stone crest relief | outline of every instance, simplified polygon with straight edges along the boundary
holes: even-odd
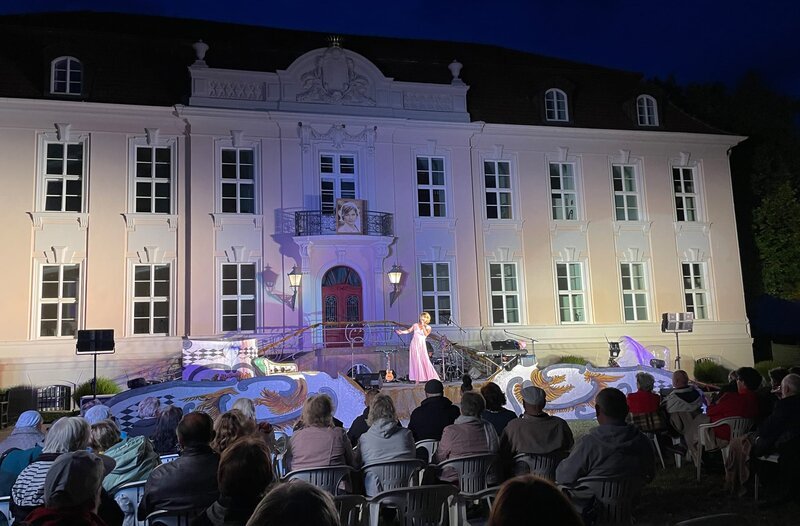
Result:
[[[295,97],[298,102],[321,102],[333,104],[375,105],[375,101],[369,97],[369,80],[355,71],[355,63],[340,46],[334,44],[316,58],[314,69],[301,75],[302,91]]]

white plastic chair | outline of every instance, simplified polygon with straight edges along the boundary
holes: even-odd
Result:
[[[588,488],[596,498],[598,514],[596,524],[632,525],[632,513],[633,503],[643,485],[643,480],[639,477],[586,477],[577,480],[576,485]]]
[[[287,474],[281,481],[286,482],[293,480],[302,480],[311,484],[333,495],[338,494],[340,485],[355,469],[346,465],[338,465],[324,467],[295,470]]]
[[[496,492],[496,488],[488,488],[488,472],[496,462],[496,454],[482,454],[453,458],[442,462],[434,466],[443,471],[448,468],[454,469],[458,473],[460,490],[457,502],[457,524],[467,525],[466,514],[466,507],[468,502],[473,502],[485,499],[490,507]]]
[[[160,460],[161,464],[164,464],[169,463],[179,458],[179,454],[167,454],[169,455],[164,455],[160,456]]]
[[[417,474],[420,472],[424,465],[424,461],[417,459],[403,459],[391,461],[370,463],[362,467],[365,478],[367,496],[371,497],[370,485],[367,480],[371,477],[376,478],[378,490],[374,494],[386,491],[406,487],[415,486]]]
[[[0,498],[0,519],[5,519],[9,525],[13,523],[14,519],[9,509],[10,505],[10,496],[4,496]]]
[[[146,520],[138,520],[136,517],[138,507],[144,494],[146,480],[127,483],[122,485],[113,493],[113,497],[127,517],[129,516],[130,506],[132,506],[133,518],[133,524],[136,526],[147,526]]]
[[[730,440],[739,437],[747,433],[754,426],[754,420],[740,417],[727,417],[713,423],[698,425],[698,437],[699,443],[697,457],[695,460],[697,476],[697,481],[700,481],[701,475],[702,459],[703,451],[713,451],[719,449],[723,458],[723,464],[727,459],[728,446],[718,448],[711,446],[711,434],[714,428],[724,425],[728,425],[730,429]]]
[[[146,519],[148,526],[189,526],[192,518],[192,512],[181,512],[161,510],[157,510],[148,515]]]
[[[367,515],[366,508],[367,501],[362,495],[335,495],[333,500],[338,512],[342,526],[355,526],[364,524]]]
[[[436,485],[397,489],[383,492],[378,494],[369,501],[369,526],[378,526],[380,518],[380,511],[382,507],[386,506],[396,509],[399,522],[402,526],[437,526],[448,524],[455,526],[457,516],[456,503],[458,491],[453,485],[448,484]]]
[[[566,456],[562,453],[541,454],[521,453],[514,456],[514,475],[529,474],[533,474],[551,481],[555,481],[555,474],[557,466]]]
[[[434,454],[438,448],[439,442],[438,440],[431,439],[419,440],[415,445],[415,449],[419,450],[420,448],[424,448],[427,452],[427,463],[431,463]]]

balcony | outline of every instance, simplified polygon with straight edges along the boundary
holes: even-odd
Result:
[[[280,232],[297,236],[304,236],[337,235],[336,226],[336,219],[334,215],[324,214],[318,210],[283,210],[281,213]],[[381,236],[393,236],[393,215],[389,213],[370,211],[364,211],[363,234],[350,234],[354,235]]]

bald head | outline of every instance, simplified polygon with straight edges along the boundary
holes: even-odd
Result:
[[[615,388],[605,388],[599,392],[595,400],[595,405],[597,414],[598,422],[602,424],[609,423],[617,423],[624,422],[628,414],[629,409],[625,395],[619,390]]]
[[[786,398],[800,394],[800,375],[796,374],[787,374],[783,379],[781,383],[781,388],[782,398]]]

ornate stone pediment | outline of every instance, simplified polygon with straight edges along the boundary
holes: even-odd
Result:
[[[296,100],[300,102],[312,102],[375,105],[375,99],[369,96],[371,86],[370,79],[356,71],[356,63],[339,45],[333,45],[317,56],[314,62],[314,68],[302,74],[300,78],[303,91],[296,95]]]

